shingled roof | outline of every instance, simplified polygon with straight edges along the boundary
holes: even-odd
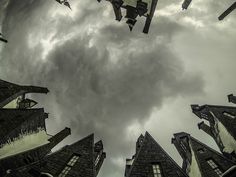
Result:
[[[133,162],[130,166],[126,166],[126,177],[140,177],[153,176],[153,165],[158,164],[160,167],[161,172],[163,176],[180,177],[187,177],[187,176],[183,171],[169,155],[163,149],[154,139],[147,131],[143,139],[141,137],[141,146],[137,148],[137,152],[136,153],[133,157]]]

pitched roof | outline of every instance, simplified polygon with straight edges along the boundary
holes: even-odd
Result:
[[[163,149],[154,139],[147,131],[141,146],[136,154],[133,162],[129,172],[127,174],[128,177],[133,177],[140,176],[140,177],[144,176],[148,176],[149,174],[153,174],[152,164],[158,164],[160,165],[163,176],[184,177],[188,176],[183,172],[183,171],[176,163]]]
[[[80,156],[78,160],[71,169],[68,174],[68,176],[76,176],[91,177],[95,177],[97,173],[95,172],[94,158],[93,153],[94,155],[94,135],[92,134],[70,145],[65,146],[61,149],[47,156],[41,161],[35,164],[29,165],[28,167],[24,167],[15,171],[14,170],[11,174],[7,174],[6,176],[17,177],[25,176],[26,177],[32,177],[32,175],[30,175],[29,171],[38,173],[42,172],[49,173],[54,176],[58,176],[63,170],[74,155]]]

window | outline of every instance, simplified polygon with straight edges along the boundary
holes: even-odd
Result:
[[[73,156],[69,161],[66,166],[59,175],[58,177],[66,177],[66,176],[74,165],[76,165],[74,164],[78,161],[79,157],[78,155],[73,155]]]
[[[218,167],[214,162],[214,161],[210,159],[210,160],[207,161],[210,166],[214,169]]]
[[[63,170],[58,177],[64,177],[68,174],[71,169],[71,167],[66,166]]]
[[[187,152],[186,146],[185,146],[183,142],[181,142],[180,145],[182,149],[186,152]]]
[[[79,156],[74,155],[67,164],[67,165],[73,167],[71,166],[75,166],[73,165],[78,161],[79,157]]]
[[[96,167],[100,159],[100,155],[99,153],[95,161],[95,165]]]
[[[159,164],[154,164],[153,166],[152,164],[153,170],[154,177],[162,177],[160,166]]]
[[[207,161],[207,162],[211,167],[217,175],[221,176],[223,174],[221,170],[220,170],[215,162],[211,159],[210,159],[208,160]]]
[[[215,173],[220,176],[223,174],[217,167],[215,170],[214,168]]]

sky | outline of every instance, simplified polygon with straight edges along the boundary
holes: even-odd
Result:
[[[131,33],[129,30],[124,19],[120,22],[115,21],[111,5],[105,1],[99,3],[95,0],[70,0],[72,11],[52,0],[0,0],[0,30],[10,43],[0,43],[0,79],[24,85],[35,85],[47,87],[51,92],[47,95],[37,95],[33,96],[46,111],[50,113],[47,122],[47,130],[49,134],[54,134],[67,126],[72,129],[72,135],[65,140],[60,146],[76,141],[94,132],[97,141],[102,138],[107,157],[97,177],[124,177],[125,159],[131,157],[135,152],[135,143],[139,135],[147,130],[180,166],[182,161],[171,141],[174,132],[186,132],[217,150],[218,150],[213,140],[197,128],[197,123],[201,121],[191,111],[190,104],[213,104],[230,105],[227,101],[227,95],[231,93],[236,94],[235,70],[236,62],[235,57],[236,35],[236,12],[231,13],[224,21],[218,21],[218,16],[235,1],[233,0],[194,0],[187,11],[182,11],[181,7],[182,1],[173,1],[167,0],[158,2],[155,14],[148,35],[142,33],[144,19],[140,18]]]

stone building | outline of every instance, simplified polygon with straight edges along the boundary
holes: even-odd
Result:
[[[22,86],[5,81],[1,80],[0,81],[0,108],[18,108],[21,101],[24,103],[30,103],[28,107],[25,108],[29,108],[32,107],[37,103],[32,100],[28,99],[28,102],[27,101],[25,98],[25,95],[29,93],[42,93],[46,94],[50,91],[48,89],[43,87],[29,86]]]
[[[228,106],[205,105],[201,106],[197,105],[190,105],[194,114],[205,121],[198,124],[198,127],[213,138],[220,149],[221,153],[209,147],[205,144],[191,136],[191,135],[184,132],[174,134],[172,141],[183,160],[182,167],[181,169],[177,164],[151,136],[148,132],[145,136],[141,135],[138,139],[136,145],[136,151],[132,158],[126,160],[125,177],[173,177],[178,176],[201,177],[236,177],[236,124],[236,107]],[[228,96],[229,102],[236,103],[236,97],[232,94]]]
[[[235,165],[235,163],[218,152],[209,147],[193,137],[188,134],[184,132],[174,134],[174,138],[172,138],[172,142],[175,146],[181,156],[183,160],[182,168],[189,176],[190,177],[218,177],[224,175],[222,174]]]
[[[236,153],[235,155],[236,149],[236,107],[227,106],[205,105],[201,106],[197,105],[191,105],[193,113],[199,117],[199,118],[205,120],[198,124],[199,129],[203,130],[205,132],[213,138],[217,144],[220,150],[224,155],[233,160],[236,160]],[[229,95],[229,101],[233,101],[235,98],[231,95]],[[207,120],[207,123],[203,122]]]
[[[30,93],[48,93],[48,89],[46,88],[31,86],[21,86],[0,80],[0,133],[1,137],[0,142],[0,176],[25,177],[55,176],[62,177],[66,176],[70,177],[96,177],[101,167],[106,156],[106,154],[103,150],[103,145],[102,141],[94,142],[94,135],[92,134],[85,138],[70,145],[65,146],[55,152],[51,152],[52,148],[53,148],[71,133],[70,128],[66,128],[53,136],[47,133],[45,119],[48,119],[48,114],[44,112],[44,108],[31,108],[38,103],[25,97],[25,94]]]
[[[136,146],[136,151],[134,155],[131,159],[126,159],[125,177],[187,177],[186,173],[180,168],[177,164],[165,151],[154,139],[147,131],[144,136],[142,135],[141,134],[137,141]]]

